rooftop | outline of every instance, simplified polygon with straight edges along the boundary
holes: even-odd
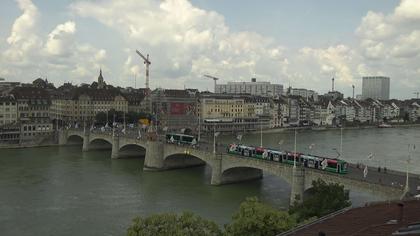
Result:
[[[405,228],[410,225],[416,224],[420,224],[420,200],[407,200],[405,201],[383,202],[371,204],[363,207],[353,208],[327,216],[307,225],[305,225],[291,231],[281,234],[282,236],[291,235],[297,235],[301,236],[310,235],[318,235],[319,232],[323,232],[327,236],[340,236],[344,235],[361,236],[409,235],[420,235],[420,232],[415,233],[411,232],[415,234],[393,234],[400,230]]]

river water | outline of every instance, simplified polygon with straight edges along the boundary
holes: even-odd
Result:
[[[0,233],[4,235],[123,235],[132,218],[139,215],[143,216],[159,212],[180,212],[188,210],[221,224],[228,223],[232,214],[247,196],[256,196],[277,208],[287,208],[290,188],[282,179],[267,175],[261,180],[221,186],[210,186],[210,170],[206,167],[200,167],[159,172],[142,172],[144,158],[135,158],[112,160],[110,150],[100,150],[81,153],[81,146],[0,150]],[[416,143],[420,149],[420,128],[400,128],[390,129],[343,130],[343,157],[354,160],[365,161],[367,155],[372,152],[375,156],[371,163],[375,164],[386,165],[390,168],[405,170],[407,156],[407,143]],[[318,131],[300,131],[297,136],[298,149],[324,155],[337,155],[332,149],[340,146],[340,130]],[[290,131],[281,133],[263,135],[263,146],[279,147],[279,140],[283,140],[281,147],[285,149],[293,149],[294,132]],[[351,192],[351,200],[356,206],[372,200],[381,200],[373,196],[359,192]],[[420,157],[418,149],[412,153],[410,171],[420,173]],[[245,135],[242,142],[257,145],[260,141],[260,134]],[[233,136],[222,136],[218,140],[225,142],[233,140]],[[309,151],[308,146],[315,143],[314,148]]]

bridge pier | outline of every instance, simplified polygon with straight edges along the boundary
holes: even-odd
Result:
[[[164,143],[158,141],[154,141],[150,140],[147,143],[147,147],[144,164],[143,170],[148,171],[153,171],[160,170],[164,169]]]
[[[82,151],[85,152],[89,151],[89,142],[90,144],[89,136],[90,136],[88,132],[85,132],[83,136],[83,142]]]
[[[292,181],[291,190],[290,201],[290,205],[292,205],[296,202],[300,203],[303,201],[303,197],[305,186],[305,169],[302,167],[294,167],[292,171]]]
[[[67,143],[67,139],[68,133],[67,135],[67,130],[60,130],[58,136],[58,144],[60,145],[64,145]]]
[[[119,158],[119,137],[115,135],[112,138],[112,147],[111,158],[114,159],[115,159]]]
[[[221,185],[222,183],[222,156],[220,155],[214,157],[216,158],[211,162],[213,162],[211,165],[212,170],[211,175],[211,185]]]

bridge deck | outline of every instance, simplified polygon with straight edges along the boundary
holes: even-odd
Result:
[[[377,168],[369,167],[367,176],[365,179],[363,176],[363,168],[357,168],[355,164],[349,164],[349,173],[340,176],[341,177],[368,183],[377,184],[394,188],[403,189],[406,181],[406,173],[401,172],[393,170],[388,170],[384,173],[383,169],[379,172]],[[227,145],[223,144],[218,144],[216,150],[216,154],[223,154],[223,156],[226,156],[238,158],[243,158],[251,160],[256,160],[273,163],[273,165],[285,165],[289,166],[291,165],[271,161],[239,156],[235,155],[227,154],[226,149]],[[410,194],[414,195],[419,194],[417,190],[418,186],[420,186],[420,176],[415,174],[410,174],[409,177]],[[213,153],[213,143],[200,143],[196,149],[202,152]],[[137,133],[135,132],[126,134],[118,133],[118,135],[126,139],[133,139],[133,143],[138,143],[140,140],[137,139]],[[306,169],[314,172],[318,172],[329,175],[339,175],[337,174],[331,173],[309,168]],[[77,133],[81,136],[83,136],[83,130],[72,130],[68,133],[72,135]],[[92,135],[102,136],[111,135],[111,133],[100,133],[97,132],[89,134]],[[184,149],[189,146],[179,146]],[[165,140],[162,136],[160,140]]]

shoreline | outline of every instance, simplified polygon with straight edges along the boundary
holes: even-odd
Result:
[[[320,127],[314,126],[316,127],[282,127],[276,128],[264,129],[263,128],[262,133],[272,133],[283,132],[297,129],[298,130],[308,130],[316,132],[319,132],[331,130],[339,130],[342,128],[338,127]],[[366,129],[388,129],[399,128],[403,128],[408,127],[406,128],[415,127],[420,127],[420,124],[416,123],[417,124],[396,124],[391,126],[393,127],[385,128],[380,128],[376,125],[360,126],[351,126],[343,127],[343,130],[347,130]],[[244,133],[246,134],[259,134],[262,132],[260,131],[251,131],[249,132]],[[322,128],[319,130],[315,130],[311,128]]]

